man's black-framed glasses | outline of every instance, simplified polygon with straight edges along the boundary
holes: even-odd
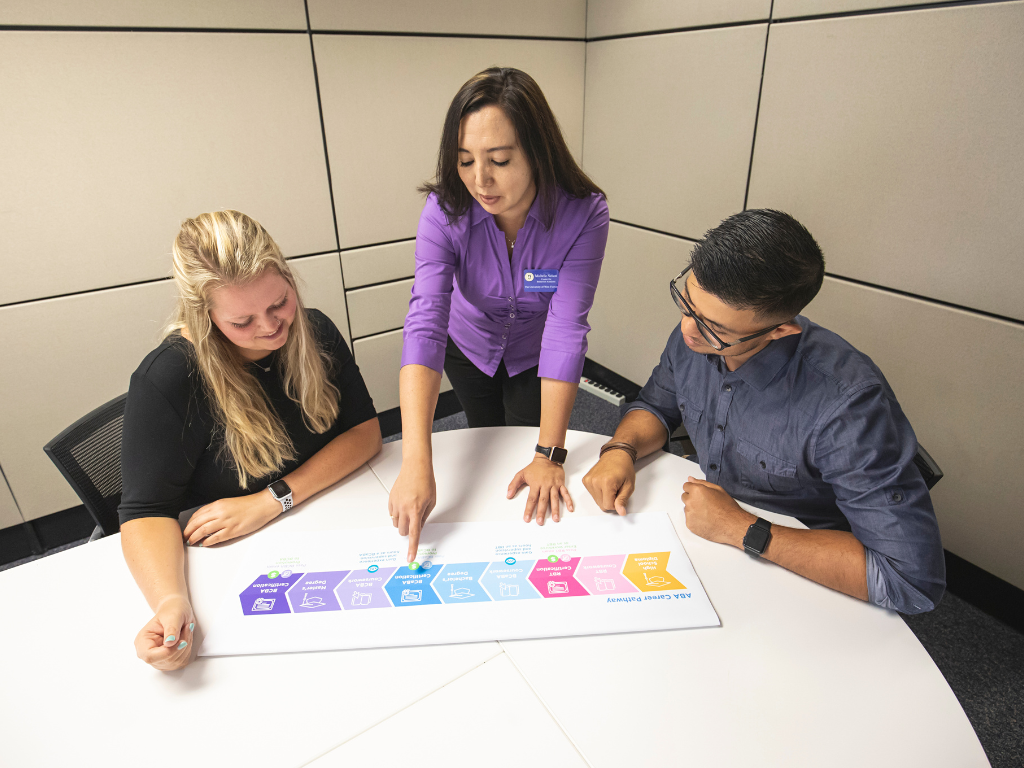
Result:
[[[692,267],[688,266],[670,282],[670,292],[676,305],[684,315],[693,319],[697,325],[702,336],[711,347],[718,351],[722,350],[767,334],[785,324],[780,323],[739,339],[733,342],[725,342],[697,315],[689,304],[677,285],[680,280],[683,280]]]

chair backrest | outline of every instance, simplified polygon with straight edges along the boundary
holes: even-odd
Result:
[[[105,534],[116,533],[119,529],[117,511],[122,492],[121,450],[126,393],[97,408],[70,426],[44,446],[44,450],[66,479]]]
[[[914,463],[919,469],[929,490],[943,478],[944,474],[938,465],[926,450],[919,443],[917,453],[914,458]]]

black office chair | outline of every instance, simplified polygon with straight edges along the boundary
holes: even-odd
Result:
[[[927,487],[930,490],[942,479],[944,475],[941,469],[927,451],[919,442],[917,453],[914,458],[914,462],[920,471],[923,477]]]
[[[126,393],[97,408],[70,426],[44,446],[44,450],[79,497],[97,525],[92,538],[115,533],[119,530],[117,511],[122,492],[121,449]]]

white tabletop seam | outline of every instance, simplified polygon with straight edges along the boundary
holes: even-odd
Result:
[[[589,768],[593,768],[593,765],[565,727],[560,721],[544,700],[523,671],[516,662],[513,655],[504,650],[504,645],[502,641],[497,641],[508,659],[530,689],[538,701],[558,727],[583,761]]]
[[[304,768],[308,766],[349,742],[391,719],[407,709],[424,700],[451,684],[505,653],[504,649],[500,642],[494,641],[499,650],[493,655],[482,661],[478,664],[464,671],[455,677],[423,694],[423,695],[375,722],[358,732],[348,737],[308,760],[296,766],[296,768]]]

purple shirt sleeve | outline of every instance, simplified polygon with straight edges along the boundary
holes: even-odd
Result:
[[[571,247],[560,270],[558,289],[551,298],[541,344],[538,376],[578,383],[581,375],[588,346],[586,337],[590,329],[587,319],[594,299],[605,251],[609,227],[609,213],[606,201],[602,196],[593,207],[583,229]]]
[[[404,327],[401,365],[418,364],[442,372],[447,341],[453,282],[456,267],[456,250],[451,238],[451,230],[435,198],[431,194],[421,214],[416,240],[415,276],[409,308]]]

